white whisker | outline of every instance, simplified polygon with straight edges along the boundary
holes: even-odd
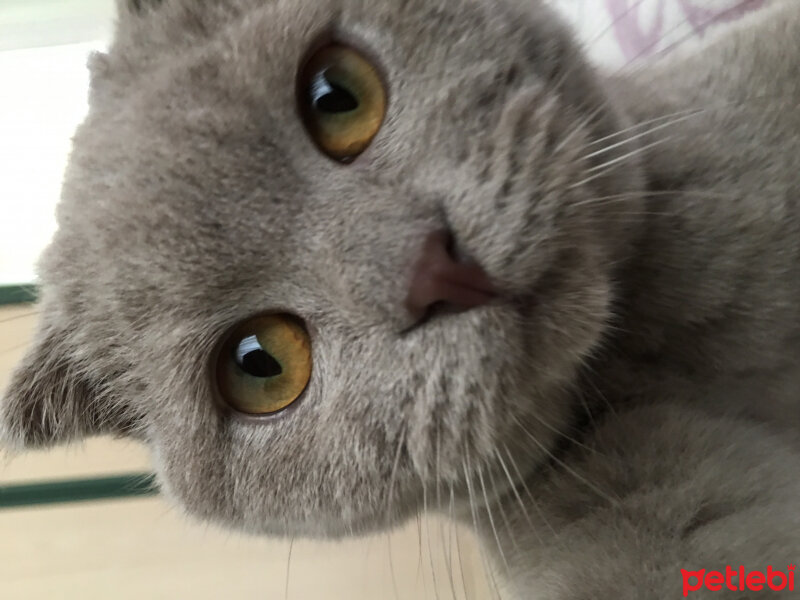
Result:
[[[462,585],[464,592],[465,599],[468,599],[468,587],[466,584],[465,573],[460,541],[460,536],[458,526],[454,524],[455,520],[454,515],[454,504],[455,502],[453,485],[451,482],[450,488],[449,518],[450,518],[452,530],[455,529],[455,537],[458,562]]]
[[[591,168],[585,172],[593,174],[578,182],[569,186],[568,189],[573,189],[584,186],[584,185],[607,175],[611,172],[613,167],[623,162],[640,154],[644,154],[647,151],[670,140],[672,138],[665,138],[644,146],[643,146],[605,163]]]
[[[526,436],[530,439],[551,459],[572,475],[579,481],[613,506],[619,505],[619,500],[609,495],[576,471],[562,460],[555,455],[530,432],[523,429]]]
[[[495,449],[495,454],[508,480],[512,490],[517,500],[523,514],[531,529],[539,540],[540,543],[543,543],[536,527],[533,522],[522,498],[518,490],[518,484],[514,482],[505,462],[497,449]]]
[[[473,524],[475,531],[478,536],[482,536],[477,513],[477,508],[475,504],[475,497],[470,473],[469,458],[469,451],[465,456],[466,462],[462,463],[466,481]],[[490,582],[490,586],[494,597],[500,599],[499,588],[495,579],[493,571],[485,554],[483,544],[479,542],[478,549],[485,572]]]
[[[563,547],[563,543],[558,532],[552,525],[534,497],[521,473],[517,464],[507,446],[503,443],[503,448],[512,467],[530,502],[536,511],[539,517],[553,535],[557,543]]]
[[[478,465],[477,471],[485,504],[486,511],[488,516],[491,528],[498,548],[499,554],[503,563],[507,573],[510,571],[509,565],[504,552],[497,527],[496,527],[491,508],[483,475],[483,469]]]
[[[601,155],[637,140],[653,134],[666,128],[671,127],[692,118],[696,114],[692,113],[687,116],[669,121],[632,136],[610,145],[606,146],[583,157],[583,159],[590,159]]]
[[[423,511],[425,522],[426,535],[429,558],[429,566],[430,566],[435,598],[439,600],[438,584],[435,569],[430,530],[430,518],[428,512],[428,504],[427,483],[423,478]]]
[[[402,449],[405,442],[406,430],[404,427],[399,437],[390,478],[387,501],[386,522],[386,528],[388,548],[388,554],[390,565],[390,570],[395,600],[399,600],[399,595],[394,564],[391,535],[391,522],[393,518],[393,505],[394,485]]]
[[[290,572],[293,549],[295,539],[293,536],[290,541],[287,562],[285,586],[285,600],[288,600],[289,596],[290,578]]]
[[[585,172],[590,173],[595,173],[599,171],[608,172],[610,167],[618,164],[638,155],[646,152],[646,151],[663,144],[672,139],[667,137],[638,148],[599,165],[592,167]]]
[[[447,564],[449,581],[453,600],[457,600],[457,596],[452,568],[452,547],[448,548],[444,533],[444,525],[443,520],[439,517],[439,529],[442,546],[442,550]],[[441,484],[441,430],[439,425],[437,425],[436,436],[436,494],[437,510],[442,511]]]

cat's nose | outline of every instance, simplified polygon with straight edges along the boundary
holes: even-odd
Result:
[[[414,319],[418,321],[426,317],[434,306],[453,311],[463,311],[485,305],[495,298],[496,294],[490,279],[480,266],[454,257],[452,251],[452,236],[446,231],[435,231],[426,238],[423,244],[422,251],[415,264],[405,305]]]

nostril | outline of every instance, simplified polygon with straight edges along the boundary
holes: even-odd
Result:
[[[439,230],[430,235],[440,235],[444,246],[444,249],[447,255],[453,262],[463,264],[474,264],[474,261],[470,261],[467,257],[464,256],[459,247],[453,234],[447,230]]]
[[[449,231],[439,230],[428,235],[423,243],[421,252],[414,265],[405,304],[407,309],[416,321],[423,319],[434,311],[464,311],[487,304],[495,297],[496,293],[488,276],[480,266],[470,261],[460,260],[455,255],[455,241]]]
[[[443,236],[443,238],[446,254],[458,263],[459,259],[457,251],[456,253],[455,240],[453,236],[450,232],[446,231],[442,231],[440,232],[436,232]]]

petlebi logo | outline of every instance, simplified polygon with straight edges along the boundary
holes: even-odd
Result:
[[[683,580],[683,596],[688,597],[690,593],[704,589],[712,591],[722,591],[726,590],[735,591],[795,591],[795,565],[789,565],[785,571],[781,571],[768,566],[766,572],[758,571],[747,571],[743,565],[736,569],[726,565],[725,572],[702,569],[697,571],[692,571],[681,569]]]

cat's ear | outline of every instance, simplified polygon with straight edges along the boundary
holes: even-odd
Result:
[[[166,0],[117,0],[118,13],[120,16],[131,15],[142,15],[155,9],[162,4]]]
[[[241,3],[234,0],[215,0],[211,2],[199,2],[195,0],[117,0],[117,23],[115,39],[117,49],[129,57],[142,56],[157,57],[165,50],[199,37],[204,39],[214,31],[218,31],[225,20],[238,13]]]
[[[67,346],[65,333],[44,323],[40,329],[33,346],[16,369],[9,386],[0,402],[0,441],[12,449],[37,448],[68,442],[114,429],[104,416],[109,414],[108,406],[101,394],[102,385],[92,381],[88,372]]]

